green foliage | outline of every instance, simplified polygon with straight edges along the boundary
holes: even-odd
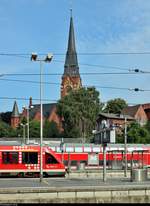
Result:
[[[10,124],[11,116],[12,112],[2,112],[0,115],[1,120],[6,123],[9,124]]]
[[[44,130],[43,128],[44,132],[44,137],[47,138],[51,138],[49,137],[53,138],[58,137],[60,136],[59,131],[57,125],[57,123],[53,121],[49,122],[47,119],[44,124]]]
[[[126,101],[120,98],[115,98],[117,99],[110,100],[108,101],[106,107],[103,112],[110,113],[120,114],[122,109],[126,107],[127,105]]]
[[[95,126],[97,116],[100,111],[101,105],[99,101],[99,92],[94,89],[96,88],[93,87],[89,88],[82,88],[78,90],[68,92],[70,93],[64,97],[60,100],[59,101],[57,105],[57,113],[63,120],[64,137],[84,137],[86,138],[91,136],[92,135],[92,131]]]
[[[16,130],[12,128],[11,127],[10,125],[2,121],[0,121],[0,137],[12,137],[16,136]]]
[[[127,132],[128,139],[128,143],[141,143],[145,144],[150,142],[150,134],[146,128],[144,127],[142,127],[136,122],[132,123],[131,124],[128,128],[128,134]]]
[[[124,136],[122,131],[122,133],[120,132],[121,133],[116,133],[116,143],[120,144],[119,143],[121,144],[124,143]]]
[[[150,143],[150,122],[147,122],[147,124],[143,126],[140,126],[140,124],[136,122],[132,122],[129,126],[128,124],[127,131],[127,143],[148,144]],[[124,143],[124,129],[122,129],[120,133],[117,133],[116,138],[116,143]]]
[[[29,124],[30,128],[30,137],[33,138],[39,138],[40,136],[40,122],[36,120],[32,120],[31,122],[30,120],[30,126]]]
[[[145,130],[146,128],[149,133],[150,135],[150,121],[146,121],[148,122],[144,125]]]

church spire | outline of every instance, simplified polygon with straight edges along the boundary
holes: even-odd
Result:
[[[72,13],[72,9],[70,9],[71,14],[70,21],[69,35],[68,42],[68,47],[66,55],[65,63],[64,68],[65,68],[64,71],[64,75],[74,76],[78,76],[79,74],[79,70],[77,56],[75,44],[75,40],[74,29]]]
[[[17,104],[16,100],[14,103],[14,104],[11,116],[11,127],[16,128],[17,128],[20,122],[20,116]]]
[[[62,77],[61,90],[61,98],[68,94],[70,90],[77,90],[82,87],[81,78],[80,79],[79,68],[78,63],[76,50],[75,43],[74,27],[73,24],[72,9],[69,11],[71,12],[70,21],[69,36],[68,41],[68,45],[65,62],[64,68],[64,72]]]
[[[14,104],[11,116],[14,117],[19,117],[19,112],[16,100],[14,103]]]

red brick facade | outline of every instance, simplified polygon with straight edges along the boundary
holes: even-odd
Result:
[[[62,77],[61,90],[61,98],[67,95],[68,93],[68,91],[70,88],[74,90],[81,88],[81,80],[79,76],[75,77],[69,76],[64,76],[66,77]]]
[[[135,113],[135,118],[138,123],[142,125],[143,125],[147,122],[148,118],[142,106],[140,106],[136,114]]]
[[[148,104],[142,104],[142,106],[146,114],[149,121],[150,121],[150,103],[146,103]]]
[[[13,128],[17,128],[19,126],[20,122],[20,118],[18,117],[11,117],[11,127]]]
[[[145,113],[146,109],[145,110],[143,105],[136,105],[134,106],[129,106],[125,108],[122,110],[122,114],[127,115],[129,115],[133,117],[141,126],[145,124],[147,121],[148,120],[149,120],[146,111]],[[148,108],[148,107],[144,107],[146,108]]]

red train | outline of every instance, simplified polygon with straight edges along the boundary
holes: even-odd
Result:
[[[60,145],[55,145],[51,144],[43,147],[43,168],[42,168],[44,176],[65,176],[66,172],[68,168],[74,169],[78,169],[82,162],[85,169],[98,169],[103,167],[103,149],[102,145],[86,144],[64,144],[62,151]],[[14,146],[0,145],[0,176],[13,175],[21,177],[29,177],[27,176],[35,177],[39,177],[40,169],[40,145],[26,145],[22,146],[18,145]],[[127,163],[130,168],[132,162],[134,167],[143,166],[143,165],[150,166],[150,145],[127,145]],[[106,152],[107,167],[113,169],[123,169],[124,165],[124,145],[117,144],[107,145]]]
[[[76,169],[82,164],[79,163],[84,163],[86,169],[94,168],[101,168],[103,165],[103,149],[102,145],[86,144],[71,144],[67,143],[69,144],[64,144],[62,152],[60,145],[54,146],[50,146],[51,149],[56,152],[56,153],[62,160],[66,168],[70,167]],[[128,167],[130,167],[132,162],[134,167],[142,166],[147,165],[145,166],[150,166],[150,145],[138,144],[139,145],[132,144],[128,144],[127,147],[127,159]],[[124,166],[124,160],[125,156],[124,149],[124,145],[122,144],[109,144],[106,148],[106,153],[107,167],[110,168],[122,169]]]
[[[5,146],[0,145],[0,176],[13,175],[17,176],[22,177],[26,176],[39,177],[40,171],[40,147],[36,145],[14,146]],[[42,150],[43,156],[43,175],[46,176],[65,176],[66,170],[65,172],[65,168],[57,154],[51,149],[48,147],[44,146]]]

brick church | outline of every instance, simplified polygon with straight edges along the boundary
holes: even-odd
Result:
[[[76,50],[75,39],[74,29],[73,20],[72,14],[71,13],[70,22],[69,32],[68,45],[65,61],[64,68],[64,72],[62,76],[60,94],[61,92],[61,98],[67,95],[69,89],[71,88],[75,90],[81,88],[82,86],[81,78],[80,78],[78,62]],[[59,117],[56,113],[56,104],[58,103],[49,103],[47,104],[43,104],[43,119],[56,122],[59,129],[61,130],[61,121]],[[22,114],[20,114],[18,108],[17,103],[15,100],[14,104],[11,117],[11,125],[14,129],[15,128],[19,125],[22,117],[27,117],[27,111],[25,108],[22,112]],[[34,104],[32,103],[32,99],[30,96],[29,107],[29,111],[30,118],[36,120],[40,121],[40,104]]]

